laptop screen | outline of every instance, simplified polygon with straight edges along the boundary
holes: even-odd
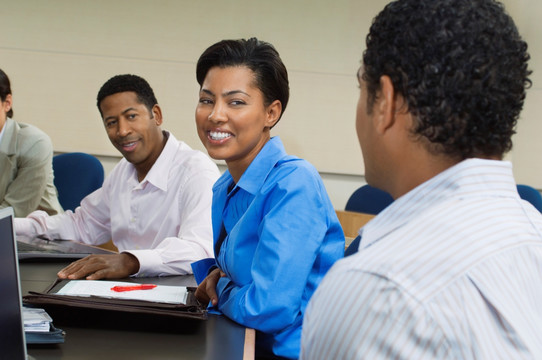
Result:
[[[26,359],[26,348],[22,316],[21,301],[21,295],[19,279],[18,259],[16,251],[15,238],[13,227],[13,212],[12,208],[0,209],[0,300],[1,304],[0,309],[0,359],[8,359],[13,360]]]

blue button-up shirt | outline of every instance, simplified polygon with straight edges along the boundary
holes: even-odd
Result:
[[[258,350],[290,358],[297,358],[299,354],[302,319],[309,299],[332,264],[344,255],[344,235],[319,174],[314,167],[304,160],[287,155],[279,138],[274,136],[263,148],[236,184],[227,170],[214,186],[213,210],[213,224],[215,255],[219,268],[227,274],[217,284],[218,310],[238,323],[257,330],[257,344]]]

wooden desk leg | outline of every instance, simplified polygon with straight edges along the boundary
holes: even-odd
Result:
[[[246,328],[245,333],[245,340],[244,345],[243,360],[254,360],[255,358],[255,330],[253,329]]]

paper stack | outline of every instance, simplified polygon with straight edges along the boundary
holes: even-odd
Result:
[[[49,332],[51,327],[52,319],[47,313],[44,309],[38,308],[32,308],[24,306],[23,309],[24,331],[27,332]]]

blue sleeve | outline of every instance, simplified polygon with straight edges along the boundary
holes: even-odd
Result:
[[[304,310],[306,303],[314,290],[307,282],[315,276],[323,276],[328,267],[326,263],[320,270],[316,260],[323,247],[324,239],[331,222],[330,211],[334,212],[318,174],[305,166],[294,170],[279,179],[267,179],[258,200],[262,205],[262,220],[258,229],[259,238],[250,270],[253,282],[240,287],[227,277],[220,278],[216,291],[219,296],[218,310],[239,323],[267,333],[271,333],[291,325]]]
[[[213,269],[217,267],[216,262],[214,258],[205,258],[192,263],[191,262],[191,267],[197,284],[199,285],[209,274]]]

